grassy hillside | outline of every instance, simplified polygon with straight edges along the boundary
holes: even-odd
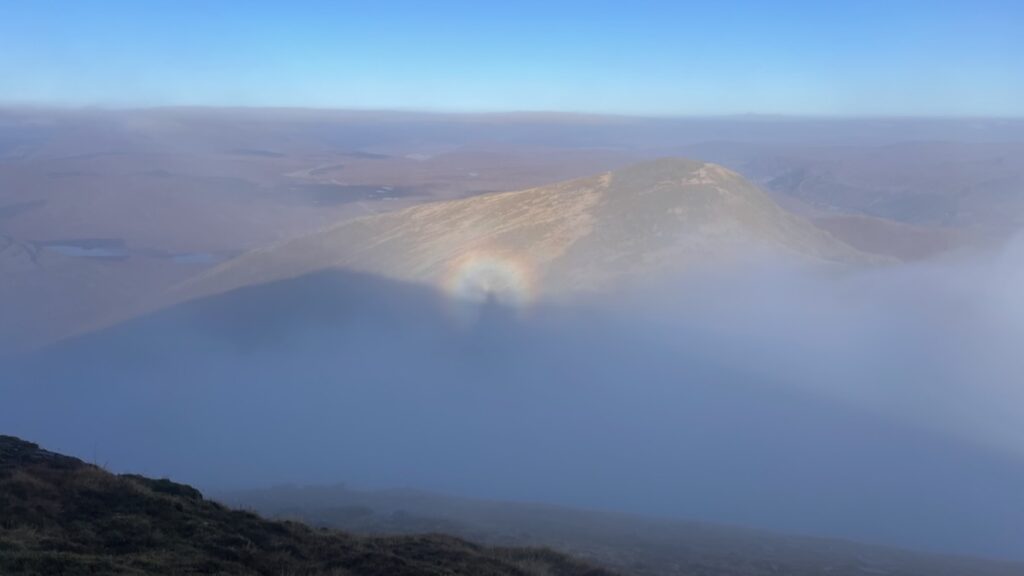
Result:
[[[310,528],[299,523],[268,521],[252,513],[232,510],[206,499],[194,488],[165,480],[156,480],[134,475],[115,475],[76,459],[41,450],[38,446],[9,436],[0,436],[0,574],[76,575],[81,574],[257,574],[274,575],[321,574],[344,575],[536,575],[601,576],[607,573],[543,549],[492,549],[442,535],[398,537],[364,537]]]

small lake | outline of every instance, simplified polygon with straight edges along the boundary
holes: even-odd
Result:
[[[231,254],[207,252],[172,252],[156,249],[131,249],[123,239],[94,239],[78,239],[38,242],[34,243],[38,248],[62,255],[67,257],[100,260],[124,260],[132,257],[139,258],[149,258],[170,261],[176,264],[185,265],[208,265],[220,262],[228,258]]]
[[[129,257],[130,253],[124,241],[119,239],[75,239],[44,242],[36,243],[40,248],[66,256],[76,258],[81,258],[115,260],[125,259]]]

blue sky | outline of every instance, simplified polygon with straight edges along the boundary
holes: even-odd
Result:
[[[0,103],[17,104],[127,106],[184,105],[287,106],[474,111],[549,110],[657,115],[743,114],[1024,116],[1024,2],[984,0],[741,1],[662,2],[646,1],[394,1],[66,0],[0,0]]]

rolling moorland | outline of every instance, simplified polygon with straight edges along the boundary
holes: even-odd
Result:
[[[909,261],[1001,240],[1018,227],[1024,211],[1015,192],[1024,180],[1024,160],[1018,142],[1024,126],[1015,120],[929,120],[907,119],[821,120],[769,117],[654,119],[558,114],[453,115],[330,111],[185,108],[113,111],[107,110],[0,109],[0,265],[5,281],[0,284],[0,356],[14,354],[129,316],[172,286],[247,251],[279,243],[346,220],[432,201],[529,188],[597,174],[653,158],[678,156],[719,163],[771,193],[777,202],[862,251]]]

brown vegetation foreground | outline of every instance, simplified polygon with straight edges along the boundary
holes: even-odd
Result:
[[[299,523],[270,521],[248,512],[233,510],[206,499],[191,486],[134,475],[115,475],[76,459],[43,450],[36,445],[8,436],[0,436],[0,574],[252,574],[285,575],[311,574],[364,575],[532,575],[603,576],[607,573],[548,550],[483,547],[443,535],[387,537],[361,537],[334,531],[316,530]]]

